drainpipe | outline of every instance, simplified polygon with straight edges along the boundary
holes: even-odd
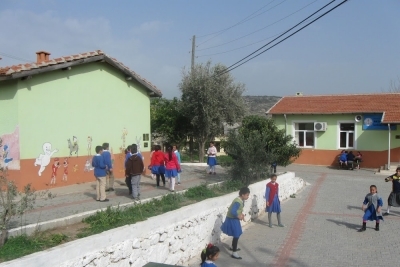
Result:
[[[390,141],[391,137],[391,129],[390,124],[388,124],[389,132],[388,148],[388,171],[390,168],[390,155],[391,143],[391,139]]]
[[[287,119],[286,114],[283,114],[285,119],[285,138],[287,135]]]

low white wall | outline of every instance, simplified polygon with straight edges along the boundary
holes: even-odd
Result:
[[[0,266],[8,266],[53,267],[57,266],[66,267],[95,266],[100,267],[113,266],[111,267],[124,266],[141,267],[149,261],[170,264],[181,264],[194,257],[199,257],[200,252],[208,242],[218,243],[226,236],[220,232],[220,227],[226,215],[228,206],[239,193],[235,192],[224,196],[210,199],[166,213],[132,225],[128,225],[114,229],[92,236],[67,243],[48,250],[36,253],[8,262],[0,264]],[[246,224],[263,212],[265,207],[265,186],[268,180],[250,185],[251,196],[245,203],[244,212],[246,216],[242,224]],[[282,201],[303,187],[305,183],[301,178],[295,177],[295,173],[289,172],[278,176],[280,187],[279,197]]]

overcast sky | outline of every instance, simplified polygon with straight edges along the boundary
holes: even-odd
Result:
[[[52,58],[101,49],[156,85],[163,93],[165,98],[180,97],[180,92],[178,88],[183,68],[191,68],[191,37],[196,34],[196,63],[203,63],[208,60],[230,66],[266,44],[279,34],[287,30],[329,2],[329,0],[175,0],[121,0],[117,1],[101,0],[35,0],[0,0],[0,22],[2,26],[0,38],[0,67],[36,61],[36,51],[43,50],[50,52]],[[391,82],[400,80],[400,0],[350,0],[280,44],[241,66],[231,72],[236,81],[246,84],[246,95],[267,95],[284,96],[302,92],[307,95],[316,94],[351,93],[378,93],[389,89]],[[336,0],[325,11],[341,2]]]

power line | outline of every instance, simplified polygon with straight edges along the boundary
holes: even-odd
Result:
[[[314,0],[314,1],[299,9],[285,17],[278,20],[266,26],[248,34],[235,39],[222,44],[206,48],[202,49],[198,49],[197,51],[202,51],[225,45],[233,42],[246,37],[260,31],[265,29],[287,18],[302,10],[310,5],[314,3],[319,0]],[[267,39],[263,39],[265,40],[269,39],[268,37]],[[259,42],[261,42],[260,40]],[[258,43],[257,41],[256,43]]]
[[[267,4],[260,8],[256,11],[251,14],[237,23],[232,26],[229,27],[212,33],[203,35],[198,37],[199,38],[200,38],[216,34],[220,33],[227,30],[240,24],[244,22],[245,20],[253,15],[262,9],[270,4],[276,0],[272,0],[271,2]]]
[[[234,69],[244,64],[254,58],[258,56],[272,48],[295,34],[324,16],[332,11],[344,3],[348,1],[349,0],[344,0],[344,1],[334,7],[321,15],[296,31],[272,46],[266,49],[254,56],[240,64],[239,63],[254,54],[274,41],[283,35],[283,34],[273,40],[250,54],[244,58],[238,61],[220,72],[218,75],[221,75]],[[285,32],[284,34],[296,27],[302,23],[307,19],[317,13],[324,8],[329,5],[336,0],[334,0],[329,3],[315,12],[304,20]]]
[[[198,46],[203,44],[209,41],[226,31],[232,28],[250,20],[262,14],[267,12],[267,11],[271,10],[276,7],[288,0],[284,0],[280,3],[263,12],[252,17],[251,16],[270,4],[276,0],[273,0],[268,4],[264,6],[244,19],[241,21],[227,28],[214,33],[212,33],[217,35],[214,35],[214,36],[199,44]],[[201,36],[202,37],[210,35],[212,35],[213,34],[210,34]]]
[[[0,56],[1,55],[5,57],[11,58],[17,60],[25,62],[30,62],[33,60],[29,60],[15,56],[11,55],[6,53],[0,52]]]
[[[196,56],[196,58],[202,57],[211,56],[227,53],[241,49],[246,47],[251,46],[258,43],[268,40],[278,35],[280,35],[278,34],[280,33],[276,34],[267,38],[261,40],[247,45],[236,48],[222,52],[218,52],[218,53],[204,55]]]

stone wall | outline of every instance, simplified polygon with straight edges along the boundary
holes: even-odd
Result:
[[[8,266],[53,267],[57,266],[68,267],[103,267],[110,266],[115,267],[124,266],[141,267],[148,262],[157,262],[169,264],[181,264],[194,257],[199,257],[201,250],[210,242],[217,244],[226,236],[220,232],[220,228],[229,206],[238,193],[232,193],[227,195],[202,201],[192,205],[154,217],[142,222],[114,229],[92,236],[67,243],[48,250],[29,255],[19,259],[0,264],[0,266]],[[265,205],[264,192],[268,179],[250,186],[250,197],[245,203],[245,218],[242,224],[246,224],[264,212]],[[291,194],[295,193],[306,184],[301,178],[296,177],[292,171],[278,176],[280,187],[279,196],[281,200],[287,199]]]

